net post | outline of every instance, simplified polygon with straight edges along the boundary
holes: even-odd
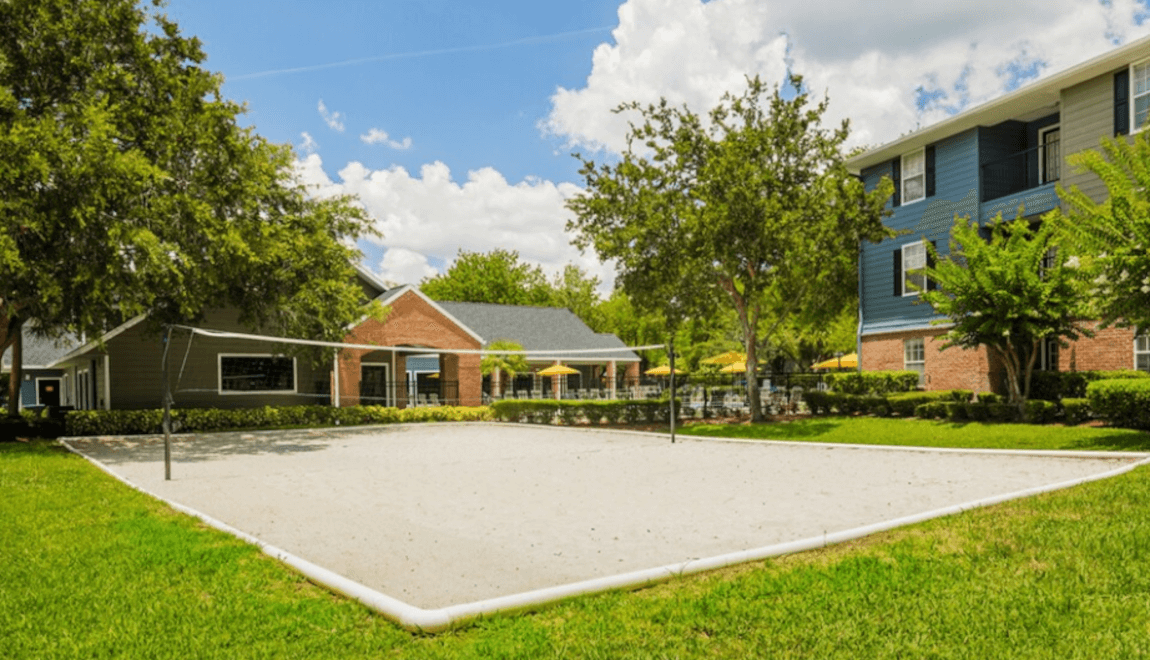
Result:
[[[670,401],[670,427],[671,443],[675,444],[675,424],[676,420],[675,401],[675,357],[673,336],[672,334],[668,344],[670,375],[670,388],[671,392]]]
[[[339,350],[337,347],[333,361],[333,395],[333,407],[337,408],[341,407],[340,387],[339,364]]]
[[[163,342],[164,346],[162,361],[163,395],[163,414],[162,425],[164,436],[164,453],[165,481],[171,481],[171,405],[172,401],[170,387],[168,354],[170,346],[171,332],[171,325],[165,325]]]

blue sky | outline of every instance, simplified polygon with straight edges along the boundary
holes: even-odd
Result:
[[[779,82],[789,66],[804,74],[811,88],[832,98],[828,119],[851,118],[854,144],[878,144],[1149,33],[1144,2],[1133,0],[1020,0],[1014,3],[974,0],[950,6],[906,5],[894,15],[863,1],[697,0],[488,0],[270,1],[170,0],[167,14],[204,42],[208,67],[225,75],[224,95],[249,105],[248,121],[269,140],[296,145],[301,177],[322,194],[342,192],[358,194],[385,237],[364,243],[365,265],[390,280],[415,282],[445,268],[458,251],[508,247],[552,273],[574,262],[611,285],[611,266],[573,248],[563,227],[569,216],[562,202],[580,191],[573,149],[602,160],[622,148],[628,120],[609,111],[620,102],[666,98],[704,112],[728,89],[738,89],[747,74]]]

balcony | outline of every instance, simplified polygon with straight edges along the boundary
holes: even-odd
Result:
[[[1043,144],[981,165],[981,201],[984,202],[1008,196],[1059,180],[1061,167],[1060,140],[1052,139]]]

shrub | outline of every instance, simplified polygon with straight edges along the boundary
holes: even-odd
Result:
[[[1033,424],[1048,424],[1054,422],[1058,409],[1057,404],[1051,401],[1043,400],[1028,400],[1025,405],[1026,415],[1026,421]]]
[[[1062,373],[1051,371],[1036,371],[1032,372],[1029,394],[1029,400],[1057,401],[1062,397],[1065,385],[1065,380]]]
[[[886,399],[893,412],[904,417],[917,416],[916,408],[924,404],[947,400],[953,400],[953,396],[950,391],[935,391],[931,392],[916,392],[898,393],[887,395]]]
[[[864,410],[872,415],[880,417],[888,417],[891,413],[891,409],[885,397],[876,395],[864,396],[862,401]]]
[[[829,399],[830,393],[817,391],[806,392],[804,397],[812,415],[826,414],[831,412],[830,408]]]
[[[914,415],[923,419],[938,419],[947,416],[946,402],[938,401],[933,401],[920,404],[914,408]]]
[[[1077,425],[1083,423],[1091,418],[1091,411],[1089,401],[1084,398],[1065,398],[1061,401],[1063,409],[1065,423],[1069,425]]]
[[[1090,383],[1101,380],[1132,379],[1138,380],[1145,379],[1150,379],[1150,373],[1136,370],[1117,370],[1113,371],[1098,371],[1064,372],[1061,375],[1063,379],[1062,398],[1085,398],[1087,389]]]
[[[829,373],[825,376],[825,380],[831,390],[839,393],[860,395],[875,394],[880,395],[898,392],[914,391],[917,387],[919,375],[913,371],[872,371],[866,372]]]
[[[977,397],[979,402],[988,404],[999,403],[1003,403],[1004,397],[1000,395],[990,392],[986,392],[982,393],[978,393]]]
[[[950,399],[956,402],[963,403],[971,401],[974,393],[970,390],[955,389],[949,391]]]
[[[287,406],[238,409],[176,409],[172,411],[173,432],[214,432],[241,429],[296,427],[427,422],[434,421],[480,421],[493,418],[493,410],[486,407],[424,407],[401,410],[376,406],[357,406],[342,408],[323,406]],[[162,433],[162,410],[85,410],[68,412],[63,431],[70,436],[155,434]],[[501,418],[512,413],[506,409],[494,413]]]
[[[949,401],[942,404],[945,408],[945,414],[947,419],[953,422],[962,422],[967,420],[966,411],[966,403],[955,401]]]
[[[1140,429],[1150,429],[1150,380],[1111,379],[1091,382],[1087,387],[1086,392],[1091,410],[1097,415],[1105,419],[1112,425]]]
[[[990,411],[990,419],[995,422],[1006,423],[1017,422],[1019,418],[1019,411],[1018,406],[1004,403],[994,403],[988,404]]]
[[[964,404],[966,409],[966,415],[969,420],[979,422],[985,422],[990,420],[990,412],[989,403],[980,401],[978,402],[972,402]]]

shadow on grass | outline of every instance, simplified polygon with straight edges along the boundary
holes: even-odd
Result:
[[[1131,451],[1150,451],[1150,432],[1135,433],[1123,432],[1115,432],[1079,441],[1073,444],[1074,448],[1091,449],[1107,449]]]

